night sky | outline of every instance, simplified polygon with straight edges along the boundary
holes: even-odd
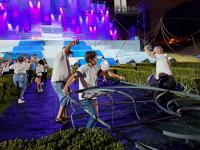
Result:
[[[165,13],[164,18],[164,23],[169,31],[175,35],[184,36],[190,35],[191,34],[199,30],[200,30],[200,0],[194,0],[190,2],[184,2],[180,4],[176,7],[171,9]]]

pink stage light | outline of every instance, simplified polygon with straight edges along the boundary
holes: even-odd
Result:
[[[103,24],[105,20],[104,15],[101,20],[102,25]]]
[[[54,21],[55,21],[55,18],[53,14],[51,14],[51,20]]]
[[[29,1],[29,7],[32,8],[33,8],[33,4],[32,1]]]
[[[14,30],[18,32],[19,32],[19,26],[17,25]]]
[[[60,8],[60,14],[63,15],[64,13],[63,8],[60,7],[59,10]]]
[[[116,29],[114,32],[114,35],[116,35],[117,31]]]
[[[111,29],[110,31],[110,35],[113,35],[113,33]]]
[[[0,11],[2,9],[3,10],[4,9],[2,3],[0,3]]]
[[[101,14],[103,14],[103,10],[101,8]]]
[[[92,16],[94,11],[92,10],[91,10],[91,14]]]
[[[83,23],[83,20],[81,16],[79,16],[80,25],[81,24]]]
[[[13,28],[11,24],[9,22],[8,24],[7,27],[8,25],[8,30],[11,31],[13,30]]]
[[[107,17],[109,13],[109,12],[107,9],[106,14]]]
[[[96,33],[96,27],[95,25],[94,30]]]
[[[40,9],[40,1],[38,1],[37,6],[38,9]]]
[[[3,15],[3,20],[6,20],[7,16],[7,12],[6,11]]]
[[[89,27],[91,33],[93,31],[92,28],[93,27]]]

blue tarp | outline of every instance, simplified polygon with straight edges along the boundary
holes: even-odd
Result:
[[[41,46],[17,46],[13,48],[13,52],[16,51],[21,51],[25,52],[30,51],[43,51],[43,47]]]
[[[44,41],[20,41],[18,46],[44,46]]]
[[[92,50],[92,47],[88,45],[83,41],[79,41],[79,44],[76,45],[71,48],[71,50],[85,50],[89,51]],[[64,41],[64,44],[65,46],[69,44],[71,41]]]
[[[79,45],[83,46],[81,45],[88,45],[83,41],[79,41]],[[64,41],[64,45],[68,45],[71,41]]]
[[[10,54],[11,60],[16,59],[21,56],[26,57],[31,57],[33,55],[37,55],[38,58],[41,59],[43,58],[43,54],[42,51],[27,51],[25,52],[21,51],[17,51],[15,52],[11,52]]]
[[[92,49],[92,47],[87,45],[76,45],[72,47],[71,50],[84,50],[91,51]]]
[[[86,50],[80,50],[78,51],[73,51],[72,57],[84,57],[86,52],[88,51]],[[98,57],[103,56],[102,52],[99,50],[95,50],[95,52],[96,52]]]
[[[16,46],[14,47],[12,52],[10,52],[11,60],[16,59],[21,56],[27,57],[31,57],[33,55],[37,55],[38,58],[41,59],[43,58],[43,52],[42,54],[43,48],[42,43],[44,42],[42,41],[20,41],[19,45],[21,46]],[[23,45],[25,46],[22,46]]]

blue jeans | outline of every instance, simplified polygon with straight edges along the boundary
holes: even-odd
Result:
[[[26,73],[22,73],[20,74],[14,74],[13,77],[13,81],[16,87],[17,86],[19,89],[20,87],[20,96],[19,97],[21,100],[25,92],[27,85],[27,74]]]
[[[54,90],[56,93],[59,99],[60,106],[64,106],[64,108],[67,104],[68,106],[69,100],[69,95],[67,95],[62,91],[63,89],[63,83],[61,82],[52,82],[52,87],[53,85]]]
[[[81,104],[85,110],[89,111],[91,114],[89,114],[89,119],[86,125],[86,128],[94,128],[96,124],[96,119],[92,117],[94,116],[97,117],[97,112],[95,107],[97,100],[95,99],[91,99],[93,100],[83,100],[82,99]]]

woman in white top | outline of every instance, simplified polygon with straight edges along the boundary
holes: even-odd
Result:
[[[8,61],[4,61],[2,64],[3,69],[2,72],[3,70],[3,75],[5,75],[9,74],[9,68],[10,62]]]
[[[102,61],[100,67],[101,65],[102,74],[103,78],[103,82],[106,81],[106,77],[108,76],[109,65],[107,61],[104,57],[102,57]]]
[[[43,60],[39,60],[38,64],[36,68],[36,76],[35,80],[37,88],[38,93],[39,92],[43,92],[41,81],[42,76],[42,72],[44,72],[44,61]]]
[[[19,105],[20,103],[24,103],[25,102],[24,99],[23,95],[24,95],[27,85],[27,78],[26,67],[26,63],[24,61],[23,57],[19,57],[15,63],[8,68],[10,69],[14,69],[13,81],[15,85],[20,90],[20,94],[18,100]]]
[[[30,70],[31,66],[31,62],[30,58],[25,58],[26,68],[27,75],[28,81],[28,85],[32,84],[31,83],[31,74]]]
[[[44,64],[44,72],[42,72],[42,82],[46,83],[47,81],[47,74],[49,66],[48,65],[45,58],[44,60],[43,58]]]
[[[163,53],[163,48],[160,46],[155,46],[153,50],[154,51],[150,51],[151,47],[150,49],[149,45],[146,45],[144,48],[145,52],[150,56],[156,60],[156,74],[155,78],[158,79],[159,79],[159,74],[164,73],[168,75],[172,75],[172,73],[170,67],[170,62],[168,61],[167,54]]]

